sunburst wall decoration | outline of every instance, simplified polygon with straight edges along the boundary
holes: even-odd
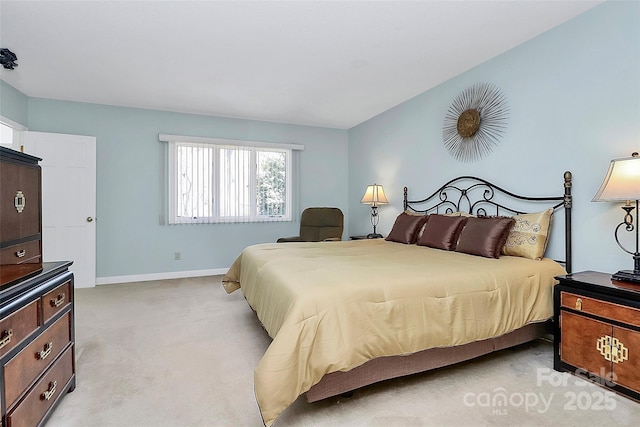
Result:
[[[498,143],[506,128],[509,110],[506,98],[498,87],[489,83],[477,83],[462,91],[454,100],[445,116],[443,126],[443,139],[445,147],[454,158],[464,162],[471,162],[476,161],[489,154]]]

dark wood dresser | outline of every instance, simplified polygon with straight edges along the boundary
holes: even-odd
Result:
[[[4,147],[0,147],[0,367],[0,392],[1,426],[14,427],[31,427],[43,424],[65,393],[75,388],[74,324],[74,277],[69,268],[71,261],[42,263],[42,186],[39,159]]]
[[[559,284],[554,287],[554,314],[556,327],[554,345],[554,369],[573,373],[607,388],[636,400],[640,400],[640,285],[620,282],[612,282],[610,274],[588,271],[558,277]]]

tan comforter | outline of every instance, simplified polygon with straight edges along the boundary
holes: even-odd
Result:
[[[412,353],[429,348],[459,345],[504,334],[532,322],[543,321],[552,316],[552,288],[555,283],[554,276],[566,273],[560,265],[549,259],[538,261],[504,255],[498,260],[375,239],[337,242],[264,244],[247,247],[234,263],[222,282],[228,294],[239,288],[273,340],[255,371],[255,393],[265,424],[269,427],[281,412],[327,373],[349,370],[377,357]]]

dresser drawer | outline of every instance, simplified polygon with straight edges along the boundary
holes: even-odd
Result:
[[[34,240],[32,241],[11,246],[10,246],[0,250],[0,264],[7,265],[29,263],[41,263],[41,240]]]
[[[561,292],[561,306],[572,309],[577,311],[594,315],[607,319],[617,321],[623,323],[640,327],[640,309],[621,305],[606,301],[591,298],[567,292]]]
[[[65,348],[71,342],[70,329],[70,314],[62,317],[35,339],[26,347],[10,360],[4,367],[5,389],[5,402],[8,409],[15,401],[37,378],[47,367]]]
[[[73,347],[69,347],[63,354],[35,385],[18,405],[6,415],[7,427],[32,427],[37,425],[49,409],[59,397],[66,385],[73,376]]]
[[[0,357],[7,353],[31,334],[38,329],[38,299],[0,320]]]
[[[42,301],[44,324],[48,321],[57,313],[65,309],[71,302],[71,282],[67,281],[61,285],[46,294],[42,297]]]

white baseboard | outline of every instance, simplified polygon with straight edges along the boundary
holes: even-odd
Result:
[[[120,276],[100,277],[96,278],[96,285],[115,284],[121,283],[138,282],[156,280],[176,279],[183,278],[209,276],[227,274],[228,268],[219,268],[217,269],[182,271],[134,275]]]

